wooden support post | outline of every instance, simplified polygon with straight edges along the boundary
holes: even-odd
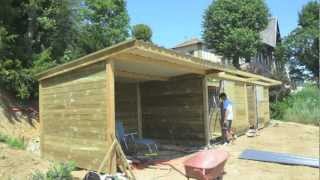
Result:
[[[106,121],[107,121],[106,133],[107,147],[111,147],[113,140],[111,137],[115,137],[115,99],[114,70],[114,65],[113,61],[107,61],[106,66],[106,107],[107,117]],[[107,162],[107,173],[111,174],[115,174],[116,172],[116,156],[114,152],[110,157]]]
[[[44,124],[43,114],[42,97],[42,85],[40,80],[39,85],[39,92],[38,90],[39,98],[39,114],[40,130],[40,154],[42,158],[43,156],[44,141],[43,134],[44,134],[43,130]]]
[[[203,94],[203,110],[204,126],[205,140],[205,144],[208,145],[210,144],[209,129],[209,114],[208,110],[209,112],[208,101],[208,90],[207,81],[207,77],[204,77],[202,82]]]
[[[143,134],[142,125],[142,118],[141,103],[140,85],[140,84],[138,81],[136,85],[137,97],[137,118],[138,128],[138,132],[139,138],[142,138]]]

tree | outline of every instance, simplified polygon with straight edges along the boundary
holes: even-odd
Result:
[[[227,59],[232,59],[233,65],[239,69],[239,58],[243,58],[248,59],[257,53],[257,50],[261,43],[259,32],[263,30],[267,26],[269,14],[267,6],[263,0],[217,0],[212,2],[212,3],[205,12],[203,24],[203,38],[208,47],[214,49],[215,52]]]
[[[38,73],[47,69],[76,58],[80,56],[106,47],[124,40],[129,36],[129,18],[127,13],[125,0],[7,0],[1,2],[0,11],[0,86],[6,88],[21,99],[27,99],[36,95],[37,89],[37,83],[33,76]]]
[[[132,27],[132,33],[133,37],[135,37],[137,39],[151,42],[152,35],[152,31],[150,27],[144,24],[137,24]]]
[[[299,74],[303,74],[307,71],[311,72],[313,78],[316,79],[319,75],[319,40],[320,36],[319,27],[319,16],[320,4],[316,1],[311,1],[303,7],[299,14],[298,27],[291,32],[288,38],[288,44],[291,56],[292,56],[291,64],[300,64],[299,68],[293,68],[296,66],[292,66],[291,73],[292,76],[299,76]]]
[[[36,81],[32,78],[34,74],[60,63],[65,62],[65,55],[67,50],[76,45],[75,40],[77,36],[76,26],[77,22],[75,21],[77,5],[77,0],[9,0],[1,2],[0,11],[0,83],[1,87],[5,87],[21,99],[26,99],[32,97],[37,91]]]
[[[90,53],[109,46],[115,44],[124,40],[129,36],[129,17],[127,12],[125,0],[84,0],[84,4],[82,7],[82,22],[83,24],[81,28],[82,30],[80,41],[80,47],[84,52],[85,54]]]

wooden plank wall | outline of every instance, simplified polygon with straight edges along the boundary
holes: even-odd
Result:
[[[137,111],[137,92],[136,83],[120,83],[116,82],[115,92],[116,102],[116,121],[122,121],[127,132],[138,132],[138,124],[137,120],[138,116]]]
[[[224,80],[224,91],[233,104],[234,121],[233,122],[232,127],[236,129],[236,133],[242,133],[247,130],[249,126],[248,117],[248,110],[247,95],[247,91],[246,84],[242,82],[238,82],[228,81]]]
[[[76,162],[77,166],[84,168],[96,170],[100,164],[103,157],[107,150],[106,137],[107,132],[106,109],[106,69],[105,62],[101,62],[58,76],[41,81],[40,98],[40,105],[41,109],[40,120],[42,125],[41,140],[41,152],[43,157],[60,161],[67,161],[71,160]]]
[[[203,112],[204,114],[203,105],[203,88],[202,90],[203,77],[197,76],[189,76],[183,77],[177,79],[164,82],[146,82],[141,84],[142,123],[144,137],[167,140],[171,143],[178,144],[192,144],[196,142],[203,144],[205,139],[204,132]]]

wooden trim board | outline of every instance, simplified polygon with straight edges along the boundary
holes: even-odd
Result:
[[[204,113],[203,117],[204,123],[204,130],[205,144],[208,145],[210,144],[209,126],[209,114],[208,110],[209,112],[208,101],[208,92],[207,79],[205,76],[202,81],[203,93],[203,109]]]
[[[107,120],[106,135],[106,139],[107,147],[111,146],[113,141],[112,137],[115,137],[115,91],[114,70],[114,61],[110,61],[106,63],[106,109],[107,115],[106,122]],[[112,153],[111,157],[113,158],[108,159],[107,164],[107,173],[111,174],[115,174],[116,172],[116,155]]]

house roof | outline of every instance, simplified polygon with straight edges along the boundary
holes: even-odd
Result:
[[[238,81],[243,81],[249,83],[267,86],[278,85],[282,82],[247,72],[215,63],[199,58],[179,53],[173,50],[160,47],[154,44],[132,39],[134,40],[128,40],[90,54],[73,61],[60,65],[38,74],[36,78],[40,81],[72,71],[98,62],[112,60],[115,65],[116,76],[139,77],[151,80],[165,80],[176,76],[188,74],[198,74],[208,76],[214,76],[223,79],[232,79]]]
[[[280,33],[279,28],[278,21],[276,17],[273,17],[269,19],[267,27],[262,31],[261,30],[260,35],[262,42],[270,46],[275,47],[276,47],[276,42],[280,40]],[[193,38],[191,39],[178,44],[174,47],[171,49],[175,49],[192,45],[196,44],[200,44],[204,42],[203,41],[197,38]]]
[[[198,44],[200,44],[204,42],[197,38],[193,38],[191,39],[178,44],[174,47],[172,49],[184,47],[191,45]]]
[[[270,18],[267,26],[261,33],[260,31],[260,36],[262,40],[262,42],[272,47],[276,47],[276,42],[280,40],[280,33],[278,23],[278,21],[276,17],[271,17],[273,18]]]

